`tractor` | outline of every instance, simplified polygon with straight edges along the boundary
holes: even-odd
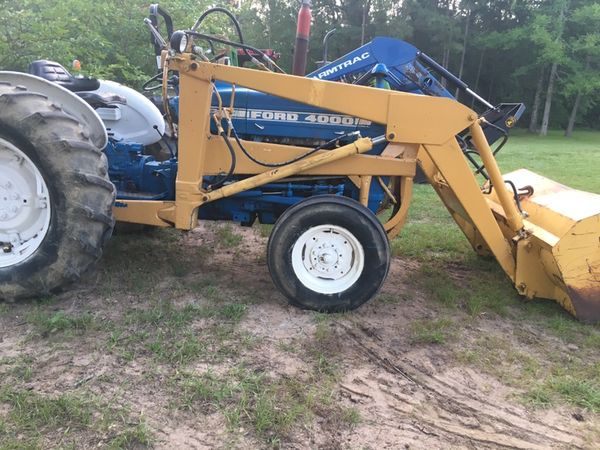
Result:
[[[45,60],[31,64],[29,74],[0,71],[0,298],[12,300],[52,293],[75,281],[99,259],[116,222],[191,230],[202,220],[229,220],[249,227],[256,221],[274,225],[267,245],[267,264],[274,284],[293,306],[325,312],[353,310],[375,296],[385,281],[390,264],[390,240],[399,234],[407,216],[418,165],[478,254],[494,256],[521,296],[553,299],[578,318],[589,323],[600,320],[600,195],[574,190],[523,169],[502,176],[494,157],[525,108],[520,103],[490,104],[433,59],[402,40],[380,37],[330,63],[325,60],[319,69],[305,76],[285,74],[276,64],[276,53],[246,45],[236,16],[220,7],[207,10],[190,29],[174,31],[170,16],[156,4],[145,21],[152,35],[159,71],[144,87],[162,94],[149,98],[120,84],[70,75],[61,65]],[[237,42],[201,32],[203,20],[211,14],[226,14],[239,34]],[[479,104],[479,112],[457,101],[439,80],[445,79]],[[166,37],[160,33],[159,19],[166,23]],[[382,223],[376,214],[390,211]]]

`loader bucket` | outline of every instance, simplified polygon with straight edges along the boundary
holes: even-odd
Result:
[[[515,283],[517,290],[528,298],[536,297],[553,299],[583,322],[600,322],[600,195],[576,190],[524,169],[503,175],[503,179],[512,181],[518,189],[529,185],[533,190],[533,194],[521,199],[522,209],[529,215],[524,222],[525,228],[532,235],[517,242]],[[495,194],[487,196],[491,207],[506,237],[511,237],[512,233],[505,224],[506,222]]]

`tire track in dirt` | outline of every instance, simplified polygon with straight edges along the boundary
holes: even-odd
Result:
[[[446,375],[433,374],[431,369],[400,356],[382,346],[390,343],[373,336],[362,327],[356,328],[336,320],[336,324],[351,341],[355,349],[377,366],[392,376],[355,378],[345,387],[363,396],[377,398],[395,413],[401,423],[412,418],[414,428],[427,436],[435,436],[441,442],[484,448],[538,449],[559,448],[582,449],[585,445],[575,430],[547,423],[526,414],[526,410],[506,405],[493,404],[485,398],[481,389],[477,390],[462,384],[462,377],[451,378]]]

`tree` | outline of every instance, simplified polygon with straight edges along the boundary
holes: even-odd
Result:
[[[545,73],[545,68],[542,66],[539,72],[538,80],[536,86],[530,121],[528,129],[530,133],[535,133],[539,131],[538,125],[539,121],[538,117],[539,115],[539,108],[541,104],[542,96],[542,92],[544,83]]]
[[[600,58],[600,33],[597,28],[600,21],[600,4],[582,5],[574,11],[569,24],[571,57],[569,65],[573,71],[565,86],[565,93],[568,99],[575,96],[565,131],[565,136],[571,137],[579,113],[582,109],[586,109],[594,100],[594,94],[600,92],[600,76],[599,72]]]
[[[558,12],[558,17],[556,22],[553,21],[550,15],[541,15],[534,30],[538,33],[533,37],[545,45],[544,49],[545,55],[551,65],[547,87],[542,121],[539,133],[542,136],[547,135],[548,129],[555,82],[559,64],[565,60],[565,48],[563,38],[563,34],[566,18],[566,14],[569,2],[568,0],[557,0],[550,10],[550,13]]]

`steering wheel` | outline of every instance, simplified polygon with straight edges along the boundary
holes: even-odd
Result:
[[[153,91],[162,88],[162,77],[163,75],[161,71],[146,81],[142,86],[142,90],[145,92]],[[179,79],[176,75],[172,75],[167,82],[169,86],[173,86],[177,85]],[[154,85],[150,83],[156,82]]]

